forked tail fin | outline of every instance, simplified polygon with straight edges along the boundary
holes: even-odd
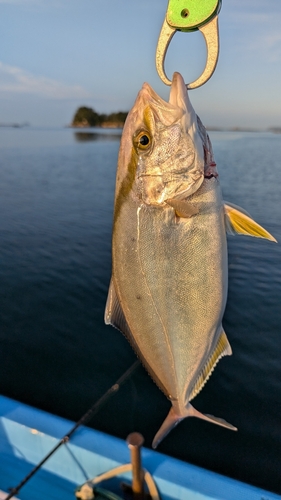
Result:
[[[173,407],[170,410],[168,415],[153,439],[152,447],[155,449],[158,445],[171,430],[186,417],[196,417],[235,431],[238,429],[223,419],[210,415],[201,413],[197,410],[189,403],[186,409],[186,413],[182,416],[177,415]]]

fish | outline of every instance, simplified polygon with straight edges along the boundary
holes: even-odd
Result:
[[[231,347],[222,325],[222,321],[227,299],[228,277],[227,246],[226,233],[250,235],[276,241],[274,237],[252,219],[250,215],[238,206],[223,201],[215,160],[210,139],[206,130],[193,108],[182,75],[174,72],[168,103],[159,96],[148,83],[144,83],[126,120],[121,138],[116,179],[112,241],[112,273],[105,310],[105,323],[113,326],[124,334],[149,374],[173,405],[151,444],[155,449],[165,436],[185,417],[197,417],[233,430],[238,430],[223,419],[200,412],[190,403],[204,386],[218,362],[224,356],[232,354]]]

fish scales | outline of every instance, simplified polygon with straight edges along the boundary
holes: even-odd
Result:
[[[226,267],[227,263],[226,237],[222,222],[217,220],[223,218],[222,201],[217,188],[218,181],[214,178],[205,181],[197,193],[192,196],[192,203],[200,205],[200,216],[178,222],[173,209],[168,207],[160,211],[154,207],[138,206],[132,199],[125,202],[114,228],[113,243],[113,274],[115,278],[117,296],[122,297],[122,308],[135,340],[143,356],[166,388],[166,392],[185,406],[198,374],[198,368],[203,367],[216,343],[221,327],[222,312],[225,304],[227,281]],[[120,266],[120,262],[125,262],[126,267]],[[218,210],[212,206],[215,200]],[[127,238],[123,238],[125,226]],[[203,286],[205,293],[199,293]],[[200,323],[197,316],[201,317]]]
[[[126,121],[121,141],[116,182],[115,207],[112,246],[112,276],[105,313],[105,322],[114,326],[125,334],[150,374],[173,404],[169,414],[154,438],[153,446],[156,447],[166,434],[185,417],[195,416],[234,430],[233,426],[222,419],[198,412],[190,403],[207,381],[217,363],[222,356],[231,354],[231,348],[221,325],[226,302],[228,276],[226,230],[275,240],[268,232],[252,220],[250,216],[238,207],[223,202],[211,145],[207,132],[192,108],[181,74],[175,73],[172,84],[169,103],[164,101],[145,83]]]

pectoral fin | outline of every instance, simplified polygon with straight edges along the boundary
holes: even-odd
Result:
[[[255,237],[263,238],[268,239],[272,241],[277,242],[277,240],[267,231],[253,220],[250,215],[241,208],[227,202],[224,205],[225,215],[226,229],[229,234],[243,234]]]
[[[198,208],[193,205],[189,202],[185,200],[169,199],[170,200],[166,200],[166,203],[175,209],[175,212],[178,217],[186,218],[190,218],[191,217],[199,212]]]

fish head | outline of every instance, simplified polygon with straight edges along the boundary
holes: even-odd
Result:
[[[134,195],[142,203],[155,206],[164,205],[168,199],[184,199],[196,192],[202,184],[206,170],[206,147],[212,147],[207,145],[207,132],[192,107],[183,78],[179,73],[174,73],[170,94],[169,102],[165,101],[145,82],[138,95],[133,107],[128,115],[123,131],[120,149],[117,181],[122,184],[126,183],[126,193],[129,186]]]

